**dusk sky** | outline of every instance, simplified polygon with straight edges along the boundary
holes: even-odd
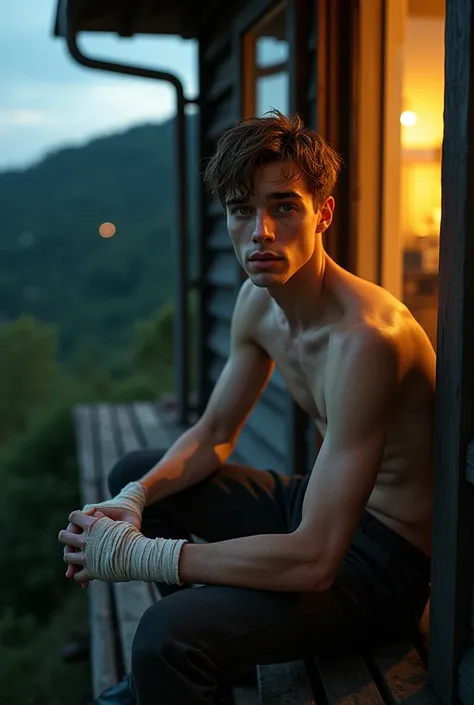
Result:
[[[132,125],[163,120],[174,112],[174,91],[166,83],[111,74],[81,67],[70,58],[64,40],[52,36],[57,0],[18,0],[14,3],[3,1],[0,29],[0,171],[28,166],[36,162],[44,155],[63,146],[81,144],[94,137],[121,131]],[[197,91],[197,47],[195,42],[173,37],[140,37],[129,39],[102,35],[83,35],[80,43],[83,50],[91,56],[131,63],[176,73],[184,83],[186,96],[193,97]]]

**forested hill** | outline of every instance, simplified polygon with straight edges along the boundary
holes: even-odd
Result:
[[[132,326],[136,321],[147,317],[174,294],[175,228],[175,150],[173,121],[163,123],[138,126],[123,133],[96,139],[84,146],[64,149],[49,155],[36,165],[25,170],[0,173],[0,323],[18,318],[23,313],[30,313],[42,322],[55,324],[58,330],[60,359],[66,362],[89,355],[120,356],[120,350],[129,343]],[[99,237],[98,228],[103,221],[112,221],[117,229],[114,238],[106,239]],[[198,172],[191,149],[188,156],[193,177]],[[191,119],[189,132],[194,133],[195,120]]]

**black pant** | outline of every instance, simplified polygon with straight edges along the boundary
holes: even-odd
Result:
[[[136,632],[132,653],[132,688],[139,705],[212,705],[218,686],[246,669],[257,664],[286,662],[345,648],[364,645],[379,637],[415,631],[429,596],[430,563],[425,554],[365,511],[346,556],[331,587],[324,592],[287,593],[219,586],[209,586],[176,590],[149,608],[143,615]],[[186,538],[192,533],[210,542],[263,533],[289,533],[299,525],[308,476],[286,477],[273,472],[226,464],[208,479],[184,491],[146,508],[143,515],[143,533],[149,537]],[[152,449],[132,452],[120,460],[110,472],[109,486],[113,496],[128,482],[142,477],[161,457]]]

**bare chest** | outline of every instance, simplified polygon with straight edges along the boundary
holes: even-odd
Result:
[[[275,329],[273,332],[268,331],[262,337],[262,344],[274,361],[292,397],[301,408],[313,418],[319,427],[325,427],[327,420],[325,394],[325,385],[329,336],[308,336],[295,339]]]

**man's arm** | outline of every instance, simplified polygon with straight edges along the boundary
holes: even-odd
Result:
[[[309,482],[304,502],[301,525],[291,534],[254,536],[207,544],[185,544],[180,559],[180,577],[185,582],[211,583],[280,591],[325,590],[332,583],[339,565],[348,549],[365,505],[373,489],[382,459],[391,412],[398,390],[398,358],[394,344],[377,332],[369,329],[353,332],[340,347],[339,352],[332,357],[327,403],[328,429]]]
[[[274,365],[267,353],[253,341],[252,330],[260,313],[259,306],[252,298],[256,294],[252,281],[248,280],[242,284],[232,317],[230,356],[211,395],[205,411],[200,420],[182,435],[154,468],[149,471],[140,481],[147,491],[146,506],[191,486],[211,475],[232,453],[242,426],[268,381]]]

